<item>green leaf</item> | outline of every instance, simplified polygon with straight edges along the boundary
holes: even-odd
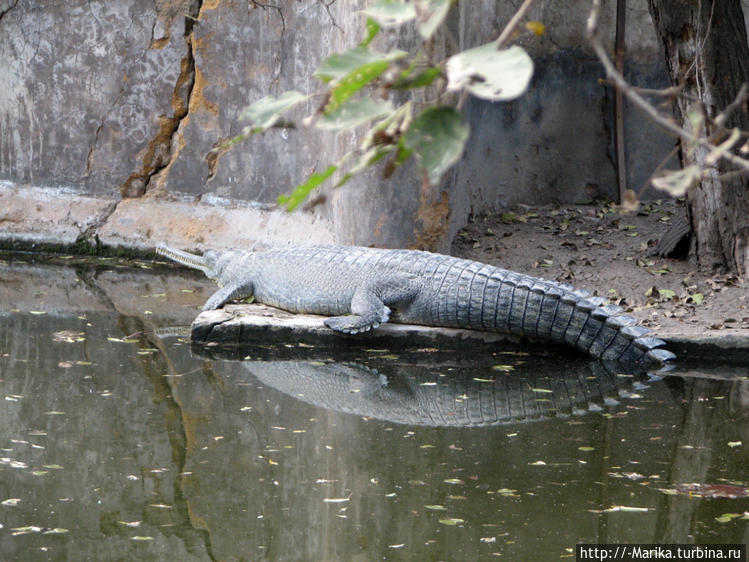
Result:
[[[435,107],[426,109],[412,122],[404,136],[405,147],[415,152],[420,157],[422,168],[427,172],[430,184],[436,184],[441,178],[444,172],[452,166],[460,157],[469,134],[469,126],[463,123],[461,114],[454,109],[447,107]]]
[[[311,191],[320,185],[330,177],[336,171],[338,167],[334,165],[330,165],[323,173],[312,173],[306,182],[295,187],[294,191],[289,196],[283,195],[279,196],[278,200],[278,204],[286,207],[289,211],[293,210],[308,196]]]
[[[352,168],[336,183],[335,187],[340,187],[346,183],[355,175],[361,172],[368,167],[376,163],[392,151],[394,147],[387,145],[378,145],[371,148],[362,155],[359,158]]]
[[[437,29],[443,22],[447,14],[452,3],[452,0],[415,0],[415,9],[419,32],[425,41],[429,40]]]
[[[436,78],[442,74],[441,68],[437,67],[426,67],[413,64],[407,69],[402,71],[398,77],[393,82],[391,86],[392,88],[401,90],[427,86],[431,84]]]
[[[397,26],[407,22],[416,18],[416,10],[413,3],[406,3],[401,0],[379,0],[361,12],[382,26],[387,27]]]
[[[464,523],[464,520],[459,518],[447,518],[445,519],[441,519],[440,518],[439,523],[450,526],[456,526],[456,525]]]
[[[324,113],[329,114],[334,112],[352,96],[368,84],[380,76],[390,65],[390,61],[386,60],[381,60],[366,64],[355,69],[340,80],[330,93],[330,100],[325,108]]]
[[[518,46],[513,46],[507,49],[498,50],[494,42],[461,52],[449,58],[446,64],[449,91],[456,91],[464,88],[477,97],[491,101],[505,101],[515,99],[524,93],[528,86],[533,73],[533,62],[525,50]]]
[[[341,53],[336,53],[327,58],[318,68],[314,76],[326,82],[336,81],[340,80],[356,70],[364,66],[372,63],[386,61],[391,62],[407,55],[404,51],[395,50],[385,54],[375,51],[369,49],[364,46],[358,46]]]
[[[376,21],[371,18],[367,18],[366,24],[366,28],[367,34],[365,38],[359,45],[361,47],[367,47],[380,31],[381,27]]]
[[[289,91],[282,94],[277,99],[271,96],[267,96],[245,108],[240,114],[240,118],[249,120],[253,125],[252,133],[264,131],[272,127],[278,120],[282,114],[305,100],[309,97],[297,91]]]
[[[334,131],[338,131],[353,128],[366,122],[387,115],[394,110],[391,101],[376,100],[369,98],[361,98],[363,99],[351,100],[339,106],[335,111],[327,112],[316,122],[316,126],[321,129]]]

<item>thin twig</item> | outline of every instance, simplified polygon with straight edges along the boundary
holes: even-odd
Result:
[[[683,92],[683,85],[679,85],[677,86],[672,86],[662,89],[654,89],[631,86],[632,90],[637,93],[642,95],[649,96],[667,97],[686,96]],[[597,81],[602,84],[609,86],[616,86],[615,82],[608,79],[602,78]],[[695,97],[693,101],[697,101]]]
[[[525,0],[524,2],[508,23],[496,41],[497,48],[501,48],[505,44],[516,27],[528,11],[533,0]]]
[[[745,82],[741,87],[735,98],[714,120],[716,125],[723,127],[725,122],[730,114],[741,106],[747,98],[749,92],[749,88]]]

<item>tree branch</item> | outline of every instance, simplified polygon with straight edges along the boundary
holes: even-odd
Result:
[[[595,53],[605,70],[607,76],[623,93],[632,103],[642,111],[654,122],[670,133],[688,142],[693,142],[712,151],[716,147],[707,138],[693,135],[678,125],[671,119],[661,114],[657,109],[641,96],[637,92],[615,68],[606,51],[596,34],[600,8],[600,0],[592,0],[592,6],[587,25],[587,32],[589,41]],[[749,173],[749,160],[744,159],[730,152],[726,151],[720,155],[725,159]],[[736,101],[728,107],[732,109]]]
[[[496,41],[497,48],[501,48],[505,44],[516,27],[528,11],[533,0],[525,0],[524,2],[508,23]]]

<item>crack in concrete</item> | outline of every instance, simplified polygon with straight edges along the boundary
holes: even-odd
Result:
[[[123,83],[115,99],[112,103],[109,108],[101,117],[88,153],[86,161],[86,169],[83,177],[88,177],[91,172],[93,161],[93,155],[99,141],[99,137],[104,125],[107,116],[111,114],[118,105],[124,94],[125,88],[125,84]],[[127,73],[129,75],[129,68]]]
[[[279,38],[279,53],[277,57],[277,68],[271,83],[275,84],[275,95],[278,95],[279,84],[279,80],[284,64],[286,56],[285,51],[283,47],[283,43],[286,31],[286,21],[281,6],[259,2],[255,0],[251,0],[252,9],[260,8],[264,11],[269,10],[275,10],[278,14],[281,25],[281,32]]]
[[[149,143],[142,161],[141,169],[132,173],[120,187],[120,193],[123,198],[138,198],[154,190],[154,177],[156,177],[171,165],[176,154],[172,150],[173,143],[183,121],[189,117],[190,100],[194,91],[196,80],[195,48],[193,40],[193,26],[198,22],[203,1],[197,0],[190,3],[185,17],[184,38],[188,51],[181,61],[180,70],[171,95],[173,116],[160,115],[158,131]]]
[[[341,33],[345,34],[345,32],[341,26],[337,22],[331,12],[330,7],[332,5],[337,1],[335,0],[330,0],[326,2],[325,0],[317,0],[325,9],[331,21],[333,26],[338,29]]]
[[[109,219],[116,211],[120,201],[114,201],[106,207],[99,216],[94,218],[92,221],[78,236],[75,243],[76,245],[85,244],[99,248],[101,244],[98,234],[99,229],[106,224]]]
[[[5,9],[1,11],[0,12],[0,22],[1,24],[2,20],[6,14],[10,12],[13,8],[15,8],[19,1],[20,0],[15,0],[15,2],[13,2]]]

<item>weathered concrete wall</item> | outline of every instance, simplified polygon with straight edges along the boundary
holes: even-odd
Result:
[[[76,193],[107,200],[106,213],[76,235],[93,240],[118,210],[120,200],[135,199],[145,207],[151,199],[187,198],[192,204],[215,197],[270,205],[313,171],[320,171],[348,151],[359,138],[356,134],[333,135],[302,129],[275,130],[252,139],[217,157],[213,148],[242,130],[237,116],[246,105],[266,95],[293,89],[312,93],[323,89],[311,74],[328,54],[357,44],[364,19],[358,12],[368,1],[280,0],[273,5],[236,0],[137,0],[52,2],[0,0],[0,179],[13,184],[71,189]],[[525,97],[506,105],[469,100],[465,113],[473,134],[463,160],[437,189],[425,187],[415,166],[406,166],[387,181],[369,172],[340,190],[328,190],[311,211],[320,230],[311,238],[350,243],[444,249],[471,212],[479,214],[516,202],[576,201],[598,196],[615,197],[612,140],[613,97],[598,81],[602,71],[584,41],[584,26],[590,5],[588,0],[561,3],[539,0],[529,16],[547,24],[546,37],[521,36],[519,42],[531,52],[537,65],[532,87]],[[449,31],[439,33],[431,46],[438,61],[449,50],[468,48],[494,39],[515,10],[509,2],[483,0],[458,3],[449,16]],[[645,0],[631,0],[628,16],[629,73],[637,83],[656,87],[666,82]],[[627,120],[630,183],[638,189],[673,144],[630,111]],[[383,33],[379,48],[415,44],[413,31]],[[600,34],[613,40],[613,5],[605,2]],[[193,228],[184,243],[197,247],[210,241],[215,232]],[[286,238],[308,240],[309,217]],[[244,206],[244,211],[255,229],[259,210]],[[312,112],[320,100],[314,97],[299,114]],[[268,238],[260,226],[247,237]]]

